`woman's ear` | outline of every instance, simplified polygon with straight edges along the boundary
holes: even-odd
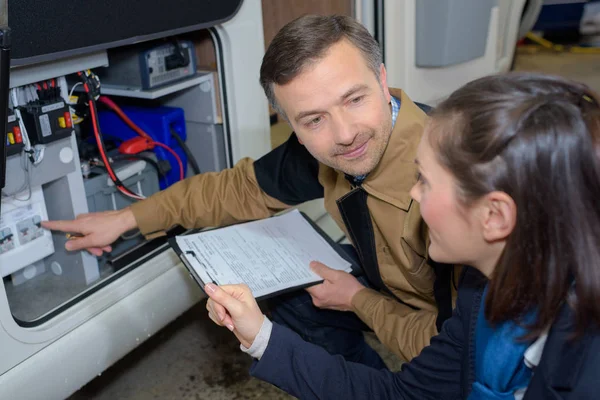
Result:
[[[481,206],[483,210],[482,229],[484,239],[488,242],[495,242],[505,240],[513,231],[516,223],[517,209],[515,202],[506,192],[495,191],[486,195]]]

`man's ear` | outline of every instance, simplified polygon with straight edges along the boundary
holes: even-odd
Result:
[[[486,195],[480,205],[483,211],[482,224],[482,230],[484,238],[487,242],[494,242],[504,240],[511,234],[515,227],[517,214],[517,208],[515,202],[506,192],[495,191]]]
[[[380,83],[386,99],[387,103],[391,103],[391,95],[389,91],[387,80],[387,72],[385,67],[383,63],[380,66]]]

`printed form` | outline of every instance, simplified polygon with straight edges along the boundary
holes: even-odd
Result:
[[[309,262],[318,261],[334,269],[351,272],[351,264],[342,258],[296,209],[283,215],[260,220],[202,232],[195,234],[176,237],[177,244],[186,260],[204,283],[213,282],[219,285],[244,283],[248,285],[256,298],[290,288],[317,282],[323,280],[310,270]]]

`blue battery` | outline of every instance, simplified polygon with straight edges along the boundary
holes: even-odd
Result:
[[[155,141],[165,144],[175,151],[183,163],[183,176],[186,177],[187,167],[187,158],[184,151],[179,145],[172,134],[172,129],[180,136],[182,140],[186,140],[186,132],[184,112],[182,108],[166,107],[142,107],[125,106],[120,107],[126,115]],[[106,139],[117,139],[123,141],[140,136],[131,128],[112,110],[103,110],[98,113],[101,132]],[[160,147],[155,147],[154,152],[159,160],[167,160],[171,166],[171,170],[158,181],[161,190],[166,188],[180,180],[180,167],[174,156],[166,150]]]

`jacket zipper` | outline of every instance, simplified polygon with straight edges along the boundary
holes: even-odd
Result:
[[[481,305],[481,301],[483,292],[483,289],[479,289],[475,295],[473,299],[474,303],[472,307],[469,326],[469,337],[467,338],[469,345],[469,365],[468,384],[467,388],[468,392],[467,395],[469,394],[473,385],[475,381],[475,361],[476,337],[475,333],[478,316]]]

